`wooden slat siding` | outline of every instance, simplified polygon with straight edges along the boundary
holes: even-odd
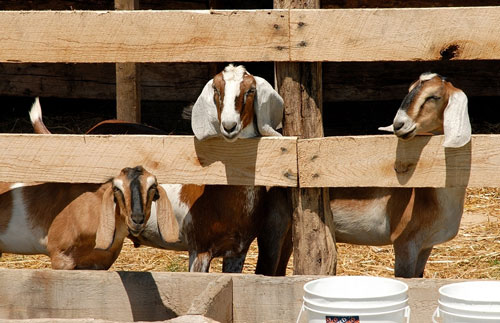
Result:
[[[456,187],[460,186],[479,187],[500,187],[500,145],[500,135],[474,135],[471,142],[464,147],[452,149],[442,147],[444,136],[420,136],[410,141],[400,141],[395,136],[387,135],[385,136],[332,137],[321,139],[299,140],[298,145],[299,183],[301,187],[366,187],[374,186],[381,187]]]
[[[70,98],[115,99],[116,94],[115,75],[115,64],[64,64],[60,63],[36,64],[11,64],[5,63],[0,65],[0,95],[19,96],[32,96]],[[141,99],[146,100],[177,101],[195,101],[209,78],[208,74],[208,64],[204,63],[185,64],[181,63],[169,63],[165,64],[141,64],[140,74],[141,82]]]
[[[400,61],[458,59],[463,60],[500,59],[500,7],[458,7],[454,8],[373,9],[361,9],[331,10],[327,9],[303,11],[295,10],[290,11],[291,61]]]
[[[456,86],[462,89],[469,96],[500,96],[500,61],[423,61],[421,62],[385,62],[323,63],[323,90],[324,102],[380,100],[401,100],[407,92],[410,83],[425,71],[436,72],[447,77]],[[0,64],[0,95],[19,96],[37,96],[48,97],[114,99],[116,91],[115,85],[114,64],[11,64]],[[214,68],[209,72],[209,63],[158,63],[156,64],[141,64],[141,99],[146,100],[177,101],[195,101],[208,80],[223,69],[224,64],[213,63]],[[253,75],[271,74],[271,69],[248,68]]]
[[[281,61],[289,59],[288,44],[289,35],[288,24],[288,15],[286,11],[266,10],[243,11],[144,11],[22,11],[0,12],[0,36],[2,40],[2,49],[0,53],[0,62],[64,62],[68,63],[177,62],[245,61]]]
[[[132,136],[128,135],[114,136],[52,135],[5,134],[0,136],[0,146],[2,150],[0,157],[0,182],[32,182],[37,181],[102,183],[118,173],[122,168],[141,165],[156,175],[160,183],[173,183],[288,186],[297,186],[296,137],[239,140],[235,143],[228,143],[221,139],[213,139],[202,142],[196,140],[191,136]]]

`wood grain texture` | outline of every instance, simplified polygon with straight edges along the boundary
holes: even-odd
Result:
[[[126,322],[164,320],[177,315],[183,315],[198,302],[197,296],[209,290],[209,285],[219,285],[223,277],[232,279],[232,293],[233,323],[254,322],[295,322],[303,302],[303,284],[326,276],[267,277],[259,275],[214,273],[210,274],[194,273],[84,271],[69,271],[14,269],[0,269],[0,286],[2,293],[0,300],[0,318],[1,322],[41,317],[54,319],[41,319],[33,321],[37,323],[62,322],[91,322],[82,319],[92,317],[99,323],[103,320]],[[443,285],[462,281],[458,280],[426,278],[428,279],[397,279],[408,285],[409,304],[411,308],[411,318],[410,323],[431,322],[432,313],[437,306],[438,290]],[[189,320],[187,316],[181,316],[187,320],[178,319],[171,322],[203,322],[200,320]],[[300,323],[307,322],[305,315]]]
[[[301,187],[457,187],[465,186],[474,187],[500,187],[500,153],[499,149],[500,135],[474,135],[470,143],[461,148],[442,148],[443,136],[421,136],[407,142],[399,140],[393,136],[328,137],[323,139],[299,140],[298,147],[299,181]]]
[[[500,7],[458,7],[454,8],[360,9],[333,10],[327,9],[305,11],[301,10],[290,10],[290,57],[292,61],[401,61],[455,59],[463,60],[482,59],[500,59],[500,20]]]
[[[0,62],[98,62],[102,63],[109,62],[123,63],[130,62],[185,62],[238,61],[279,61],[288,60],[288,16],[285,11],[260,10],[246,11],[206,11],[22,11],[0,12],[0,37],[2,41],[2,50],[0,54]]]
[[[36,181],[101,183],[118,174],[122,168],[141,165],[157,176],[159,183],[173,183],[288,186],[297,186],[296,137],[239,140],[233,144],[220,139],[212,139],[200,142],[189,136],[150,136],[134,135],[111,136],[55,135],[22,135],[6,134],[0,136],[0,144],[2,151],[0,158],[0,182],[32,182]]]
[[[328,198],[328,190],[324,188],[317,188],[301,189],[289,189],[289,194],[294,208],[292,228],[294,274],[336,274],[336,256],[334,224]],[[275,66],[276,80],[278,91],[283,98],[285,107],[283,125],[283,133],[301,138],[315,138],[324,136],[322,117],[323,102],[322,85],[322,70],[321,63],[299,63],[277,62]],[[320,7],[320,0],[274,0],[274,8],[290,8],[311,9]]]
[[[115,67],[116,71],[116,118],[124,121],[141,123],[141,106],[140,65],[133,63],[117,63]],[[114,0],[115,6],[115,10],[135,10],[139,9],[139,0]]]
[[[322,8],[404,8],[433,7],[452,7],[475,6],[493,6],[498,4],[498,0],[322,0],[321,3]]]

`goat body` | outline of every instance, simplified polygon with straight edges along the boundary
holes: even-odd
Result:
[[[126,224],[117,217],[116,230],[116,238],[109,250],[94,250],[97,229],[99,225],[99,217],[100,209],[95,206],[100,205],[104,192],[112,185],[84,184],[47,183],[24,186],[17,184],[10,185],[10,190],[0,195],[0,204],[4,206],[0,210],[0,251],[19,254],[45,254],[50,256],[53,269],[108,269],[117,257],[121,249],[123,239],[128,233]]]
[[[367,245],[384,245],[393,244],[395,252],[395,276],[404,277],[422,277],[426,263],[434,245],[445,242],[455,237],[458,231],[463,211],[464,200],[466,191],[465,187],[427,188],[330,188],[330,204],[335,225],[335,234],[337,242]],[[418,134],[441,134],[444,130],[445,140],[444,145],[448,147],[459,147],[464,145],[471,139],[470,124],[467,112],[467,99],[465,94],[437,74],[424,73],[411,86],[397,113],[392,126],[385,128],[395,132],[397,136],[403,140],[409,140]]]
[[[166,195],[157,191],[155,178],[140,167],[133,168],[125,168],[119,176],[104,184],[79,184],[57,183],[29,184],[2,184],[0,200],[0,252],[23,254],[44,254],[49,255],[53,269],[108,269],[119,255],[125,237],[130,233],[139,234],[147,222],[151,206],[162,194],[166,200]],[[163,236],[171,236],[164,231]]]
[[[153,204],[149,220],[141,234],[129,237],[137,245],[146,245],[159,248],[190,251],[190,271],[208,271],[211,259],[215,257],[223,257],[223,272],[241,272],[246,254],[252,241],[257,237],[259,248],[259,255],[256,273],[271,275],[284,275],[291,252],[291,244],[286,243],[291,240],[291,206],[287,199],[286,189],[248,186],[185,185],[173,184],[162,185],[171,203],[179,231],[177,239],[166,241],[160,231],[162,221],[156,218],[158,214]],[[280,123],[282,115],[282,101],[280,97],[266,81],[250,74],[241,66],[235,67],[231,65],[208,82],[193,108],[192,127],[198,140],[219,135],[229,141],[262,135],[281,135],[273,129]],[[143,128],[139,125],[114,121],[99,125],[91,129],[87,134],[122,134],[131,132],[162,133],[149,127]],[[36,133],[50,133],[43,124],[40,104],[36,101],[30,113],[32,122]]]

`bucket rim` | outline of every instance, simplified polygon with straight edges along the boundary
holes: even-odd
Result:
[[[475,299],[471,297],[458,297],[447,292],[446,291],[447,289],[452,288],[457,286],[472,285],[478,285],[495,284],[500,286],[500,281],[486,280],[479,280],[475,281],[469,281],[453,283],[444,285],[440,287],[438,291],[440,296],[443,296],[447,298],[456,300],[463,301],[471,302],[475,304],[484,303],[486,304],[497,303],[500,305],[500,299],[495,301],[481,300]]]
[[[307,288],[314,283],[318,283],[320,281],[332,280],[345,279],[367,279],[390,282],[402,286],[401,290],[397,292],[383,294],[373,298],[381,299],[382,298],[389,298],[397,295],[406,294],[408,291],[408,285],[405,283],[396,279],[374,276],[359,276],[336,276],[317,279],[305,283],[303,289],[305,293],[307,293],[330,299],[358,300],[363,299],[368,299],[364,296],[354,297],[341,296],[343,297],[333,297],[329,295],[325,295],[324,293],[314,292],[309,291]]]
[[[443,302],[440,300],[438,300],[438,304],[440,308],[443,307],[447,312],[448,310],[446,309],[450,309],[454,311],[457,310],[461,312],[470,312],[471,314],[476,313],[487,313],[491,318],[493,313],[497,315],[494,317],[500,318],[500,305],[498,310],[494,311],[495,310],[490,310],[486,308],[476,308],[474,307],[478,305],[476,304],[470,304],[469,303],[470,307],[465,304],[450,304]],[[486,303],[485,306],[487,305]]]
[[[471,319],[469,318],[478,319],[491,321],[495,320],[497,323],[500,317],[480,317],[467,315],[452,313],[449,312],[441,309],[438,307],[437,311],[439,312],[437,313],[443,313],[447,315],[455,316],[460,318]]]
[[[319,314],[332,315],[337,315],[342,316],[346,315],[357,316],[380,315],[384,315],[398,312],[400,311],[409,309],[410,307],[408,304],[407,306],[394,310],[381,312],[371,313],[358,313],[360,314],[355,313],[351,313],[333,312],[321,312],[310,308],[303,304],[304,308],[309,311]]]
[[[408,297],[405,299],[400,301],[392,302],[389,303],[381,306],[367,306],[366,304],[360,305],[361,307],[366,309],[371,308],[375,309],[376,308],[381,308],[385,307],[401,305],[409,302],[409,298]],[[323,307],[327,307],[327,306],[313,302],[315,301],[306,300],[305,296],[303,296],[303,301],[304,305],[307,303],[314,305],[312,306]],[[354,307],[352,308],[347,308],[347,310],[356,309],[360,307]],[[341,302],[349,302],[346,298],[345,300],[341,300]],[[379,302],[379,300],[376,301]]]

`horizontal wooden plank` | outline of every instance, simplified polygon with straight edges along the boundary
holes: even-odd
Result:
[[[16,11],[0,12],[0,37],[2,41],[2,51],[0,51],[0,62],[90,62],[118,62],[191,62],[230,61],[281,61],[289,59],[288,46],[289,33],[287,11],[273,10],[224,11],[142,11]]]
[[[322,0],[321,3],[322,8],[402,8],[431,7],[449,7],[472,6],[493,6],[498,4],[498,0]]]
[[[418,8],[386,9],[349,9],[291,10],[290,21],[290,48],[292,61],[399,61],[457,59],[463,60],[500,59],[500,53],[500,13],[500,7],[456,7],[454,8]]]
[[[61,271],[57,270],[0,269],[0,286],[2,293],[0,300],[0,318],[1,322],[16,323],[8,320],[27,320],[31,318],[53,318],[55,322],[87,322],[84,318],[93,317],[97,323],[101,320],[126,321],[162,321],[187,312],[191,304],[197,304],[198,296],[212,287],[222,286],[222,282],[232,279],[232,289],[233,323],[256,322],[295,322],[303,304],[304,284],[325,276],[303,276],[273,277],[258,275],[240,274],[168,272]],[[399,279],[408,285],[409,304],[411,308],[411,322],[430,322],[432,315],[437,306],[438,290],[443,285],[462,281],[450,279]],[[53,322],[47,319],[36,323]],[[190,322],[178,319],[174,322]],[[306,321],[303,313],[301,322]],[[200,322],[193,318],[192,322]],[[25,323],[34,321],[20,321]]]
[[[500,135],[474,135],[470,143],[461,148],[446,148],[442,147],[444,136],[419,136],[410,141],[402,141],[391,135],[382,135],[378,136],[340,137],[332,137],[316,139],[299,140],[298,144],[299,186],[304,187],[456,187],[462,186],[477,187],[499,187],[500,183]]]
[[[0,12],[0,36],[2,40],[1,62],[97,62],[200,62],[233,61],[400,61],[456,59],[467,60],[500,59],[500,25],[496,23],[500,18],[500,7],[456,7],[452,8],[346,9],[291,10],[153,11],[10,11]]]
[[[201,142],[190,136],[138,136],[128,135],[118,136],[2,134],[0,138],[0,146],[2,150],[0,157],[0,182],[31,182],[36,181],[101,183],[118,174],[122,168],[141,165],[157,176],[159,183],[255,185],[297,186],[296,137],[248,139],[230,143],[220,139],[212,139]]]

